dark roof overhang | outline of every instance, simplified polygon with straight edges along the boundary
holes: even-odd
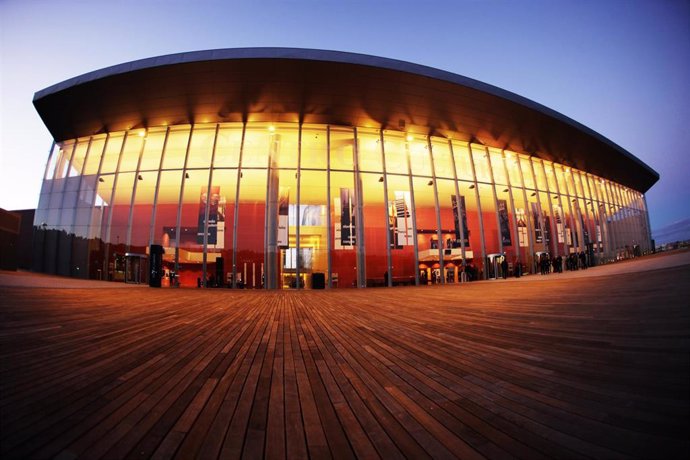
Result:
[[[56,141],[104,132],[171,124],[241,121],[297,122],[380,127],[417,133],[445,136],[530,154],[595,174],[645,193],[659,178],[658,173],[621,147],[581,124],[536,102],[479,81],[437,69],[401,61],[359,54],[330,51],[282,48],[246,48],[202,51],[169,55],[130,62],[84,74],[37,92],[33,104]]]

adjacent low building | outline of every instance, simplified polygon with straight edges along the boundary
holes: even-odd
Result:
[[[585,126],[532,101],[475,80],[428,67],[378,57],[319,50],[262,48],[216,50],[179,54],[135,61],[86,74],[37,92],[33,103],[54,138],[34,223],[34,265],[38,271],[78,277],[133,282],[147,282],[151,250],[163,249],[163,285],[197,286],[203,284],[253,288],[354,287],[455,282],[499,277],[505,272],[539,273],[538,258],[580,254],[590,264],[607,262],[651,251],[649,224],[644,194],[659,178],[657,173],[625,150]]]

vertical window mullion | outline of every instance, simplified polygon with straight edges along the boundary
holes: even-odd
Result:
[[[516,155],[516,162],[521,182],[523,186],[522,189],[524,207],[524,213],[528,230],[528,237],[529,253],[528,260],[531,273],[534,269],[534,262],[533,258],[535,253],[534,248],[534,240],[535,236],[534,232],[535,224],[532,220],[533,218],[531,211],[529,208],[530,204],[527,197],[527,191],[522,168],[522,163],[519,156]],[[535,185],[535,191],[536,189],[536,184],[532,184]],[[543,231],[543,225],[542,227],[542,233]],[[536,273],[535,269],[534,273]]]
[[[474,155],[471,143],[468,143],[468,150],[475,194],[480,230],[480,237],[481,253],[483,270],[483,279],[488,279],[488,273],[486,263],[487,262],[486,247],[482,209],[480,200],[477,180],[476,175],[476,169],[474,161]]]
[[[210,164],[209,176],[207,184],[207,196],[204,214],[204,231],[203,242],[202,265],[202,287],[207,287],[207,255],[208,237],[209,221],[210,205],[213,196],[211,192],[216,151],[218,134],[219,132],[219,124],[216,124]],[[216,220],[216,231],[218,225]]]
[[[441,275],[441,284],[445,284],[446,279],[444,257],[443,253],[444,249],[442,235],[442,227],[440,213],[440,205],[438,195],[438,191],[437,180],[435,170],[435,165],[432,148],[431,137],[427,135],[426,137],[427,143],[427,147],[430,161],[432,178],[433,189],[435,204],[435,210],[437,225],[437,234],[440,271]]]
[[[113,202],[117,185],[123,153],[125,149],[129,132],[125,130],[120,151],[118,156],[118,160],[115,171],[113,175],[113,183],[111,191],[110,198],[108,202],[110,207],[111,207],[108,218],[108,222],[105,231],[105,251],[103,273],[109,273],[108,269],[110,248],[111,244],[110,240],[110,236],[113,214]]]
[[[463,217],[463,213],[467,213],[465,209],[461,207],[461,203],[458,179],[454,152],[452,140],[448,138],[448,143],[453,173],[454,186],[456,197],[456,211],[457,215],[453,215],[456,220],[456,224],[460,230],[461,248],[461,255],[462,259],[460,281],[464,280],[465,273],[466,257],[465,235],[465,231]]]
[[[149,246],[153,245],[154,241],[155,229],[155,223],[157,215],[157,208],[158,200],[161,178],[163,167],[163,162],[165,157],[166,149],[170,131],[169,125],[166,129],[166,131],[164,139],[160,158],[153,201],[151,217],[150,221]]]
[[[384,227],[386,235],[386,246],[387,268],[387,279],[384,281],[388,287],[392,287],[392,281],[393,273],[392,269],[391,236],[391,232],[389,210],[389,202],[387,180],[387,175],[384,138],[383,128],[379,129],[379,139],[381,155],[383,179],[383,184],[384,206],[385,216]]]
[[[300,240],[301,228],[301,218],[300,214],[301,202],[301,164],[302,142],[302,123],[300,123],[298,133],[298,149],[296,186],[297,188],[296,195],[296,220],[295,224],[296,228],[296,271],[297,289],[301,290],[301,275],[300,264],[302,259],[301,256],[301,244]]]
[[[174,265],[176,285],[179,283],[179,255],[181,232],[181,228],[182,208],[186,183],[187,168],[190,149],[194,132],[194,125],[191,125],[185,153],[185,158],[183,166],[178,204],[176,226],[175,248]]]
[[[232,255],[232,288],[237,288],[237,230],[239,222],[239,209],[241,185],[242,173],[242,165],[246,132],[246,127],[247,123],[245,120],[243,123],[240,148],[238,162],[235,199],[234,207],[233,230]]]
[[[353,130],[353,145],[354,149],[353,154],[355,174],[355,179],[356,221],[356,237],[357,275],[357,281],[358,287],[366,287],[366,267],[365,252],[364,227],[362,185],[360,167],[358,137],[356,126]]]
[[[415,271],[415,286],[420,285],[419,272],[418,236],[417,233],[417,217],[414,188],[411,164],[411,158],[409,144],[410,140],[406,138],[405,144],[408,178],[410,193],[410,204],[413,211],[412,214],[412,222],[414,239],[413,240]]]
[[[496,183],[494,178],[493,169],[491,158],[489,150],[487,146],[483,146],[488,166],[489,173],[489,177],[491,184],[492,195],[494,204],[494,208],[496,220],[497,228],[497,233],[499,253],[503,256],[505,256],[504,251],[502,239],[500,220],[497,198],[496,189]],[[497,273],[496,275],[497,279],[498,277]]]
[[[130,206],[126,234],[125,251],[129,252],[131,248],[131,241],[134,207],[138,185],[142,159],[148,136],[148,128],[145,132],[144,136],[138,157],[133,186],[132,195],[130,199]]]
[[[333,287],[332,282],[332,253],[331,230],[332,226],[331,209],[331,160],[330,125],[326,126],[327,158],[327,168],[326,177],[327,181],[326,185],[327,201],[326,219],[327,231],[327,271],[328,281],[327,285],[330,290]]]
[[[514,234],[513,241],[513,245],[515,252],[516,259],[520,260],[520,238],[517,226],[517,217],[515,211],[513,192],[510,176],[507,165],[506,158],[506,153],[503,148],[501,151],[501,161],[506,179],[510,209],[512,214],[513,234]],[[518,267],[514,267],[515,272]]]

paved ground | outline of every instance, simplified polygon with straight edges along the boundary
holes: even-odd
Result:
[[[553,273],[545,276],[537,275],[532,275],[520,278],[519,281],[542,281],[554,278],[566,279],[616,275],[634,273],[642,273],[647,271],[658,270],[690,265],[690,250],[684,250],[665,253],[659,253],[639,258],[626,260],[590,268],[586,270],[566,271],[557,274]]]
[[[9,271],[0,271],[0,288],[5,287],[55,288],[60,289],[102,289],[106,288],[121,289],[142,288],[146,286],[116,282],[77,279],[73,278],[43,274],[20,271],[15,272]]]
[[[687,252],[641,259],[570,274],[526,277],[510,282],[481,282],[450,286],[308,292],[123,289],[107,283],[94,290],[75,285],[70,289],[0,286],[0,458],[194,458],[274,457],[279,458],[453,458],[686,458],[690,452],[690,265]]]
[[[669,253],[661,253],[641,258],[623,261],[595,267],[589,269],[548,275],[547,276],[535,275],[524,276],[518,279],[512,277],[505,280],[494,280],[486,281],[492,283],[506,281],[517,282],[536,281],[549,281],[555,278],[577,278],[597,276],[604,276],[662,269],[686,265],[690,265],[690,250]],[[0,270],[0,287],[26,287],[49,288],[94,288],[98,289],[109,288],[134,288],[149,287],[139,285],[101,281],[85,280],[19,271],[19,272],[4,271]]]

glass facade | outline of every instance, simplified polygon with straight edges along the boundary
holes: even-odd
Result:
[[[645,198],[641,193],[592,174],[531,156],[451,139],[387,130],[309,124],[249,122],[169,126],[102,134],[56,143],[49,157],[34,225],[36,270],[75,277],[131,282],[147,282],[150,245],[163,246],[163,286],[216,286],[254,288],[334,288],[457,283],[468,280],[499,278],[517,273],[539,273],[540,256],[567,258],[576,253],[595,265],[651,251]]]

